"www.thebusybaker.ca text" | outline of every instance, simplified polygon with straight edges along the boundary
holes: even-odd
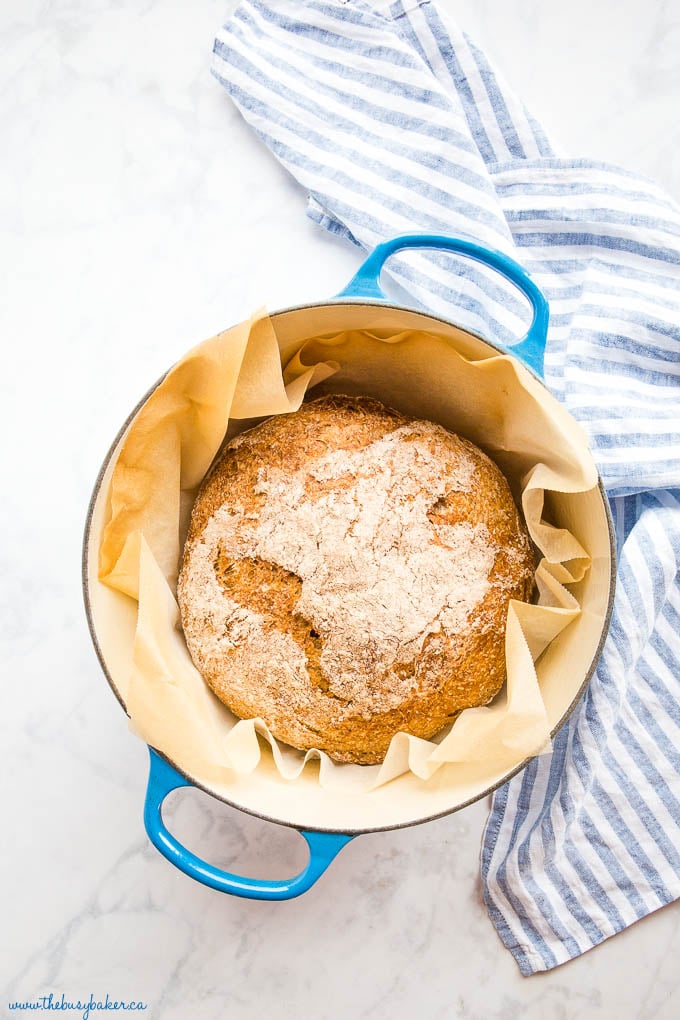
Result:
[[[67,999],[63,993],[60,998],[56,997],[53,992],[26,1002],[15,1001],[8,1004],[10,1010],[25,1011],[43,1010],[66,1011],[74,1011],[81,1014],[82,1020],[89,1020],[91,1013],[95,1011],[142,1011],[147,1009],[147,1004],[141,1001],[111,999],[107,992],[105,999],[96,999],[92,993],[86,1001],[78,999],[73,1001]]]

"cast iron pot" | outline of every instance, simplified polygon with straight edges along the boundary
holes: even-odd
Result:
[[[418,824],[456,811],[486,796],[526,766],[531,758],[503,774],[483,772],[463,783],[447,779],[446,765],[427,783],[409,773],[368,794],[347,795],[323,789],[307,769],[296,782],[285,781],[268,758],[250,776],[237,776],[227,785],[208,785],[151,747],[150,770],[144,810],[144,824],[150,840],[167,859],[186,874],[214,889],[244,897],[275,900],[289,899],[309,890],[346,843],[359,834]],[[445,339],[466,357],[477,359],[511,353],[520,363],[519,372],[542,379],[548,319],[548,302],[524,269],[507,256],[468,241],[433,235],[408,235],[380,244],[369,256],[346,288],[331,301],[281,310],[271,316],[281,347],[300,339],[353,329],[421,330]],[[386,260],[398,250],[439,249],[462,255],[490,267],[519,289],[533,307],[533,320],[525,337],[507,350],[447,320],[390,303],[379,286],[379,276]],[[536,665],[553,736],[567,720],[584,691],[598,661],[607,632],[613,600],[615,573],[613,527],[602,483],[588,493],[563,494],[552,511],[572,528],[579,521],[579,538],[587,549],[596,550],[587,577],[576,592],[583,609],[581,616],[555,639]],[[308,843],[310,858],[304,871],[290,879],[267,881],[238,876],[213,867],[189,851],[166,829],[161,812],[163,801],[172,790],[193,785],[230,805],[267,820],[296,828]],[[125,432],[148,396],[148,392],[122,427],[105,460],[95,484],[86,521],[83,556],[83,587],[89,629],[104,673],[123,708],[136,615],[133,601],[101,584],[97,575],[97,559],[111,475]]]

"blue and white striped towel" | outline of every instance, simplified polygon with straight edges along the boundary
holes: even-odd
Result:
[[[399,233],[425,231],[471,237],[512,254],[532,273],[552,304],[545,381],[588,432],[614,515],[619,561],[619,576],[613,620],[601,663],[580,706],[557,737],[552,755],[539,758],[495,795],[482,849],[482,877],[490,918],[526,976],[569,960],[680,895],[680,367],[680,210],[656,186],[625,171],[590,161],[558,158],[540,127],[467,37],[428,0],[377,8],[358,0],[244,0],[215,41],[213,70],[251,125],[310,194],[308,212],[320,225],[366,249]],[[505,343],[521,334],[522,309],[515,296],[477,265],[447,269],[446,256],[422,253],[391,260],[388,270],[413,301]]]

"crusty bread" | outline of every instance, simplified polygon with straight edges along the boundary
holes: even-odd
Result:
[[[239,718],[262,718],[275,737],[299,749],[319,748],[338,761],[366,764],[382,762],[393,734],[401,731],[429,739],[466,708],[486,704],[498,693],[505,679],[504,636],[509,599],[528,600],[533,586],[533,558],[529,540],[504,476],[492,461],[471,443],[430,422],[406,418],[371,399],[335,395],[307,403],[296,413],[273,417],[228,443],[201,487],[194,506],[177,590],[183,627],[192,660],[214,692]]]

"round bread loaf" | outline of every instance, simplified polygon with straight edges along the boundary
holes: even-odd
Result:
[[[192,660],[216,695],[240,718],[261,718],[275,737],[299,749],[319,748],[338,761],[366,764],[382,762],[393,735],[400,731],[429,739],[467,707],[485,705],[498,693],[505,679],[505,626],[509,599],[529,599],[535,574],[531,546],[507,483],[497,466],[473,444],[428,421],[408,419],[372,399],[332,395],[308,403],[295,413],[273,417],[227,443],[203,484],[194,505],[178,586],[182,625]]]

